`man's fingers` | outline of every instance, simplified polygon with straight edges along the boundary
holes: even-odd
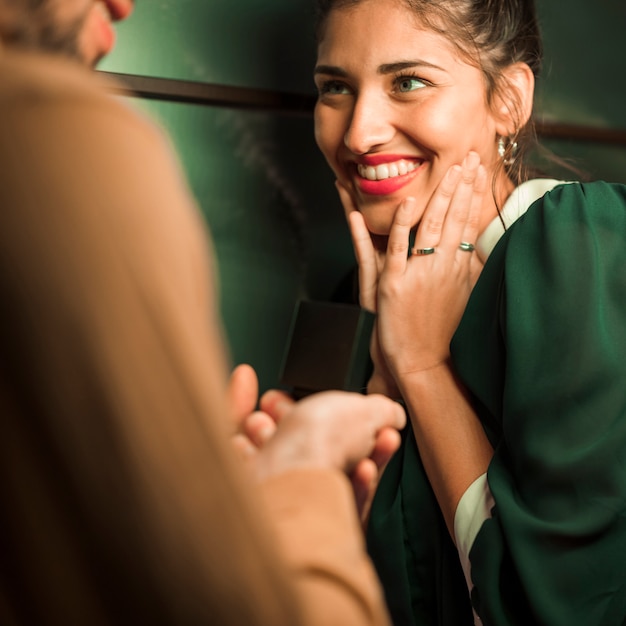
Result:
[[[252,443],[258,447],[262,446],[275,434],[277,427],[276,423],[269,414],[260,411],[256,411],[249,415],[244,421],[242,431],[249,438]]]
[[[398,403],[381,394],[373,394],[367,396],[366,400],[369,404],[370,410],[375,417],[376,423],[376,430],[379,431],[386,427],[389,427],[400,431],[406,424],[406,413],[402,406]]]
[[[368,515],[378,481],[379,475],[378,469],[375,463],[370,459],[362,459],[355,467],[350,476],[355,498],[357,510],[362,521],[366,519]]]
[[[231,437],[231,444],[236,453],[242,460],[246,461],[254,457],[258,451],[258,449],[248,438],[248,437],[242,434],[238,434]]]
[[[391,458],[400,445],[401,441],[400,433],[391,428],[385,428],[379,432],[371,457],[363,459],[357,463],[351,474],[351,480],[360,517],[363,522],[367,520],[371,503],[373,499],[377,485],[384,469]]]
[[[383,428],[378,434],[374,448],[371,455],[371,459],[381,471],[386,465],[393,455],[398,449],[401,443],[401,437],[399,432],[392,428]]]
[[[260,400],[260,409],[267,414],[278,424],[288,412],[293,408],[295,401],[286,393],[282,391],[273,389],[265,392]]]
[[[227,398],[232,413],[237,425],[251,413],[255,410],[258,398],[258,379],[255,371],[250,365],[242,364],[234,368],[230,376],[227,387]]]

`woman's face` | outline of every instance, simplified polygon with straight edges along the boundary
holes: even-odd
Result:
[[[397,0],[364,0],[357,5],[331,11],[319,46],[315,77],[319,95],[315,111],[315,134],[317,143],[340,182],[349,189],[371,232],[378,234],[388,234],[393,215],[401,198],[415,196],[422,213],[434,191],[449,167],[462,161],[470,150],[478,152],[490,176],[497,159],[497,123],[487,103],[486,87],[481,71],[464,60],[444,36],[421,28],[414,13]],[[481,224],[486,225],[496,214],[495,202],[487,193]]]

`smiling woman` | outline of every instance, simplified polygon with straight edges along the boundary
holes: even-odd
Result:
[[[400,449],[385,469],[370,510],[367,537],[395,624],[453,626],[472,623],[496,625],[573,624],[621,626],[626,618],[626,566],[620,556],[626,552],[626,424],[625,293],[626,186],[599,182],[585,184],[530,177],[524,166],[534,89],[542,48],[533,0],[320,0],[316,80],[315,138],[334,174],[351,231],[359,269],[359,303],[378,314],[370,349],[374,368],[367,390],[402,400],[411,418]]]
[[[417,220],[446,172],[454,163],[461,163],[470,150],[476,151],[490,172],[497,177],[500,204],[513,189],[505,170],[499,169],[498,137],[513,135],[526,121],[530,112],[525,100],[521,120],[513,115],[519,111],[488,102],[484,75],[480,68],[460,57],[457,47],[441,34],[416,26],[414,15],[399,2],[370,3],[335,10],[326,24],[319,46],[315,77],[319,95],[315,113],[316,140],[341,185],[349,189],[370,231],[377,234],[388,234],[397,203],[409,194],[417,199]],[[497,215],[496,199],[486,194],[481,219],[484,226]],[[532,83],[532,74],[519,66],[510,70],[513,81]]]

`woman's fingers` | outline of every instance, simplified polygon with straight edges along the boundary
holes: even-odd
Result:
[[[470,152],[462,164],[462,170],[455,189],[453,193],[443,226],[439,247],[445,250],[457,250],[459,245],[463,240],[475,194],[475,183],[481,160],[476,152]],[[474,243],[473,239],[470,243]]]
[[[456,252],[461,242],[474,244],[478,234],[478,227],[486,183],[486,178],[478,153],[470,152],[464,160],[461,166],[455,165],[449,169],[430,201],[417,233],[414,248],[415,252],[437,249],[441,252]]]
[[[484,200],[488,185],[486,168],[482,165],[479,165],[475,177],[470,205],[462,236],[462,241],[474,244],[479,236],[479,229]]]
[[[359,266],[372,271],[376,274],[376,254],[372,243],[370,234],[365,223],[362,215],[358,212],[353,212],[348,217],[348,222],[353,242],[355,253]]]
[[[427,250],[438,247],[440,243],[443,228],[447,213],[453,196],[462,173],[462,166],[455,165],[450,168],[437,188],[429,202],[419,226],[416,234],[414,246],[414,251]]]
[[[349,227],[352,239],[355,254],[359,269],[359,294],[361,306],[372,311],[376,311],[376,293],[378,282],[379,266],[377,258],[377,253],[372,242],[371,236],[361,214],[356,208],[348,189],[337,180],[335,185],[339,194]]]
[[[408,233],[402,213],[398,213],[390,234],[390,241],[394,245],[387,253],[387,261],[381,277],[378,297],[379,311],[377,329],[382,353],[394,380],[401,384],[403,375],[432,367],[448,358],[450,341],[467,302],[475,276],[472,261],[476,256],[473,252],[484,203],[485,175],[478,154],[470,153],[461,165],[451,166],[431,197],[418,227],[412,257],[406,258],[406,241]],[[421,253],[426,258],[414,258]]]
[[[348,215],[349,223],[355,254],[357,260],[359,272],[359,296],[361,306],[371,311],[376,311],[377,290],[379,275],[379,267],[378,254],[374,248],[369,231],[364,221],[363,217],[360,212],[355,211]]]
[[[385,271],[393,273],[400,273],[405,270],[409,251],[409,237],[411,229],[414,224],[414,215],[416,203],[414,197],[407,197],[400,204],[394,216],[389,236],[385,260]]]

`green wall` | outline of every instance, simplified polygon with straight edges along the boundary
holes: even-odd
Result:
[[[626,130],[626,54],[625,50],[626,16],[626,2],[622,0],[538,0],[537,4],[544,36],[546,58],[543,75],[538,83],[536,106],[540,119]],[[562,157],[570,158],[593,178],[602,178],[613,181],[626,182],[626,146],[615,146],[567,141],[550,141],[545,143]]]
[[[135,101],[165,125],[177,149],[192,188],[211,229],[219,267],[221,308],[234,363],[249,362],[258,370],[262,390],[276,385],[294,305],[300,297],[326,299],[339,279],[353,263],[351,244],[334,194],[333,179],[313,141],[311,117],[149,101]],[[314,60],[312,14],[306,3],[290,0],[280,2],[195,0],[139,2],[133,17],[119,26],[117,49],[99,68],[108,71],[299,93],[313,93],[312,68]]]
[[[353,262],[351,243],[332,184],[333,178],[314,145],[311,117],[183,104],[137,100],[136,104],[160,120],[169,132],[213,236],[219,269],[221,308],[234,363],[249,362],[259,371],[262,390],[276,385],[293,305],[301,296],[325,300]],[[118,47],[100,70],[299,93],[313,94],[311,72],[315,57],[310,0],[239,0],[140,0],[130,21],[120,25]],[[626,16],[623,0],[539,0],[539,8],[546,41],[546,66],[537,94],[537,112],[542,119],[626,129],[624,108],[626,56],[621,49]],[[550,140],[547,145],[562,156],[571,157],[593,176],[626,182],[626,148]]]

